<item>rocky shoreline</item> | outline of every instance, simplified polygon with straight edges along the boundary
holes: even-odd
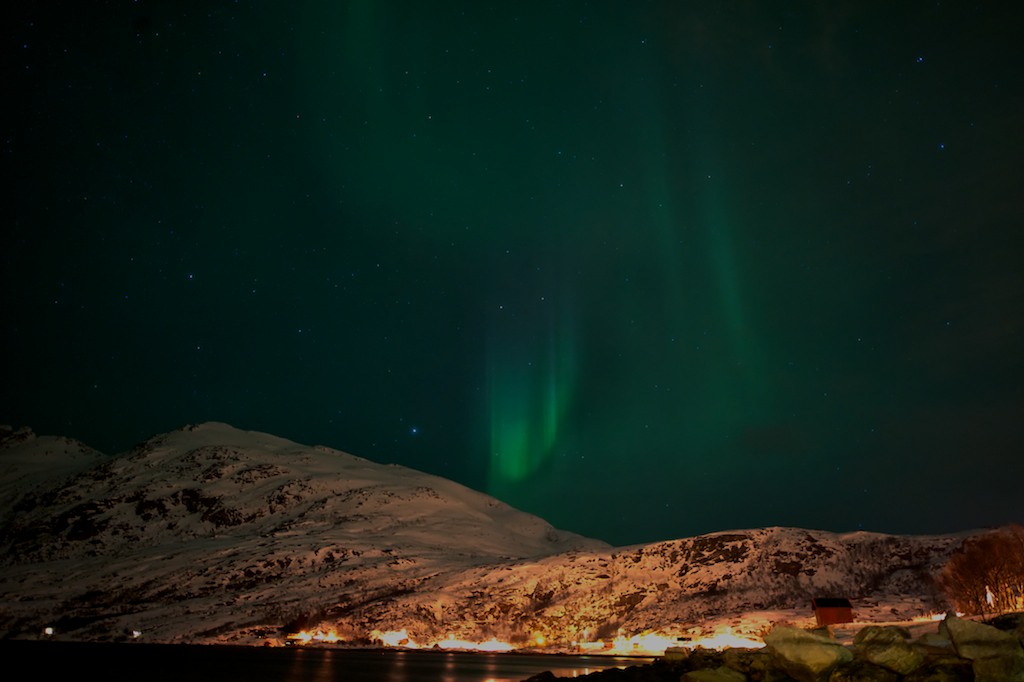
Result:
[[[858,632],[849,646],[837,642],[828,629],[806,630],[788,626],[777,626],[766,635],[764,649],[728,649],[724,651],[669,649],[665,656],[652,664],[607,670],[584,676],[593,682],[832,682],[1024,682],[1024,612],[1001,616],[985,623],[949,615],[939,623],[937,631],[913,639],[906,628],[895,626],[866,626]],[[553,682],[560,679],[549,672],[529,678],[526,682]]]

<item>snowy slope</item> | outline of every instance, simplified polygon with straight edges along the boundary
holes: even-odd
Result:
[[[909,616],[943,607],[930,580],[962,537],[913,538],[861,533],[851,535],[778,528],[731,532],[620,549],[553,528],[546,522],[453,482],[399,466],[377,464],[348,454],[211,422],[156,437],[121,455],[109,458],[76,442],[7,430],[0,444],[3,502],[0,529],[0,636],[33,636],[49,625],[63,636],[80,639],[115,639],[140,630],[148,641],[232,641],[254,643],[288,629],[317,626],[335,629],[348,639],[365,640],[373,630],[406,630],[420,642],[431,643],[452,635],[477,641],[493,637],[520,643],[543,635],[547,641],[569,641],[653,630],[681,633],[694,624],[751,611],[805,608],[811,595],[852,596],[866,613]]]
[[[3,452],[3,474],[0,478],[0,519],[6,518],[12,513],[14,504],[23,494],[37,490],[41,491],[65,478],[86,470],[102,462],[106,457],[102,454],[73,439],[54,437],[38,437],[27,428],[15,430],[8,426],[0,426],[0,448]]]
[[[53,464],[70,477],[48,487],[55,477],[44,470],[4,484],[17,510],[3,518],[0,596],[21,617],[40,622],[72,618],[74,626],[94,618],[99,621],[83,635],[110,631],[109,614],[127,612],[116,624],[161,635],[200,628],[206,633],[239,621],[264,623],[269,612],[276,619],[297,617],[343,597],[360,602],[411,589],[427,577],[468,566],[606,545],[556,530],[542,520],[452,482],[399,466],[384,466],[327,448],[311,448],[265,434],[243,432],[222,424],[207,424],[156,437],[129,452],[80,471],[69,465]],[[3,463],[39,460],[48,439],[27,438],[0,452]]]
[[[788,528],[769,528],[719,533],[610,551],[570,552],[553,557],[467,571],[460,582],[447,585],[448,630],[473,620],[495,628],[495,635],[511,638],[524,631],[540,634],[549,641],[563,637],[588,640],[652,632],[680,636],[712,623],[738,623],[747,614],[765,612],[810,615],[809,602],[815,596],[843,596],[853,599],[859,619],[879,621],[907,620],[946,608],[933,579],[963,537],[902,537],[867,533],[841,534]],[[412,611],[408,604],[423,602],[421,595],[406,595],[379,618],[387,620]],[[429,620],[409,625],[410,632],[431,631],[435,624]]]

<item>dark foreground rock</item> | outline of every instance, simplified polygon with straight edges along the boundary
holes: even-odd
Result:
[[[914,641],[906,629],[892,626],[869,626],[857,633],[852,646],[844,646],[833,640],[827,631],[808,631],[786,626],[775,628],[765,636],[766,646],[762,649],[731,649],[721,652],[698,649],[690,653],[674,650],[664,658],[647,665],[601,671],[583,677],[592,682],[979,682],[1024,682],[1024,614],[1012,614],[995,620],[990,624],[949,616],[940,625],[937,633],[928,633]],[[529,678],[528,682],[554,682],[560,679],[548,672]]]

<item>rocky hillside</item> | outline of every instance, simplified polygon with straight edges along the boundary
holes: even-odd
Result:
[[[686,636],[693,628],[727,622],[739,630],[753,631],[774,620],[810,616],[809,603],[813,596],[846,596],[854,601],[859,618],[877,621],[902,621],[945,609],[933,578],[962,539],[954,537],[901,537],[867,533],[842,535],[786,527],[720,533],[609,551],[572,551],[540,559],[528,559],[474,568],[432,586],[431,591],[403,594],[360,611],[363,628],[378,622],[400,622],[412,632],[433,636],[446,630],[466,639],[479,632],[512,641],[524,635],[541,636],[547,641],[604,639],[649,632]]]
[[[266,434],[240,431],[223,424],[203,424],[156,437],[123,454],[109,457],[68,439],[38,437],[26,430],[0,432],[0,604],[0,637],[36,636],[45,627],[75,639],[115,639],[137,631],[150,641],[257,642],[286,630],[318,625],[362,641],[373,631],[404,630],[425,645],[453,635],[478,642],[493,637],[515,643],[587,640],[652,631],[676,635],[713,620],[757,612],[806,611],[810,597],[840,595],[854,599],[860,616],[896,620],[944,608],[931,580],[962,537],[899,537],[862,533],[848,535],[784,528],[738,531],[619,549],[551,527],[544,521],[453,482],[399,466],[381,465],[328,448],[304,446]]]

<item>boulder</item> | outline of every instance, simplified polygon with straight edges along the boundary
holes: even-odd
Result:
[[[691,651],[685,662],[687,670],[712,669],[725,665],[725,653],[712,649],[708,649],[701,647],[697,647]]]
[[[723,662],[725,666],[745,675],[751,680],[758,682],[782,682],[790,678],[779,668],[775,659],[769,650],[763,649],[727,648],[723,653]]]
[[[1024,655],[1016,656],[993,656],[973,659],[972,664],[975,682],[1024,682]]]
[[[925,661],[925,655],[909,644],[904,642],[894,642],[889,644],[878,644],[868,645],[858,649],[858,654],[865,660],[871,663],[885,668],[901,675],[907,675],[923,665]]]
[[[668,647],[663,654],[663,660],[671,662],[676,662],[684,660],[688,658],[690,653],[690,650],[684,647]]]
[[[1008,656],[1013,657],[1024,656],[1024,650],[1015,636],[983,623],[952,616],[946,618],[943,622],[945,630],[953,644],[956,653],[961,657],[970,659],[985,658],[996,656]]]
[[[950,638],[958,655],[971,660],[976,682],[1024,682],[1024,649],[1016,636],[985,624],[952,616],[944,619],[944,629]]]
[[[992,619],[988,623],[996,628],[1014,635],[1024,644],[1024,613],[1013,613],[1009,614],[1003,614]]]
[[[903,682],[974,682],[974,672],[970,661],[952,656],[930,661],[910,674],[903,678]]]
[[[550,671],[544,671],[528,678],[523,682],[556,682],[560,679]]]
[[[816,682],[828,679],[828,673],[834,668],[853,659],[853,653],[828,637],[789,626],[781,626],[773,629],[764,637],[764,641],[781,668],[798,682]]]
[[[827,682],[898,682],[899,677],[895,672],[860,659],[856,659],[850,662],[842,664],[832,670]]]
[[[885,626],[869,625],[857,632],[853,640],[854,645],[883,644],[898,643],[907,642],[910,638],[910,633],[906,628],[895,626]]]
[[[858,656],[873,664],[902,675],[908,674],[925,663],[925,655],[909,643],[910,633],[905,628],[892,626],[867,626],[857,633],[854,640]]]
[[[1019,631],[1024,630],[1024,613],[1010,613],[998,615],[992,619],[987,623],[1003,631]]]
[[[747,682],[747,677],[743,674],[724,666],[713,669],[705,669],[687,672],[681,677],[680,682]]]
[[[937,633],[926,633],[914,640],[914,644],[927,649],[939,649],[952,651],[952,643],[947,634]]]

